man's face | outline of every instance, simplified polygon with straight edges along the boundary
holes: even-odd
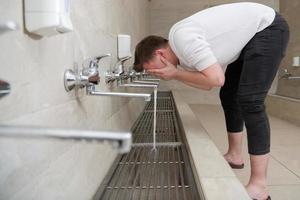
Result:
[[[165,66],[164,62],[163,64],[160,58],[161,55],[157,54],[155,55],[154,55],[152,59],[147,62],[146,61],[143,65],[143,68],[146,70],[153,69],[162,68],[166,67]]]

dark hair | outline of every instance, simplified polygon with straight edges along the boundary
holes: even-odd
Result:
[[[148,36],[139,42],[136,47],[135,52],[134,70],[138,72],[144,71],[143,70],[143,64],[151,59],[153,56],[154,51],[162,47],[164,47],[168,44],[168,40],[164,38],[159,36],[151,35],[152,36]]]

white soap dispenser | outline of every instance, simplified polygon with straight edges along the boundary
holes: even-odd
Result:
[[[70,0],[24,0],[25,6],[25,23],[27,31],[38,35],[45,36],[50,36],[58,34],[72,31],[73,29],[72,23],[70,17]]]

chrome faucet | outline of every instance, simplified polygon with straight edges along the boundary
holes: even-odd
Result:
[[[88,67],[84,67],[81,72],[83,76],[87,77],[88,83],[97,84],[98,84],[100,80],[98,68],[99,68],[99,61],[104,58],[107,57],[111,56],[111,54],[104,54],[97,57],[92,58],[89,63],[89,65]]]
[[[9,31],[13,31],[18,30],[19,27],[17,23],[13,21],[3,21],[5,22],[0,22],[0,34],[1,34],[5,33]]]
[[[49,138],[65,140],[80,140],[95,141],[93,140],[100,141],[107,141],[112,144],[113,147],[117,149],[119,153],[124,153],[129,152],[131,147],[132,141],[132,136],[131,132],[123,132],[103,131],[81,130],[60,129],[50,128],[39,127],[21,126],[10,126],[0,125],[0,137],[8,137],[25,138],[42,139]]]
[[[132,58],[129,56],[124,58],[123,58],[119,60],[116,64],[114,68],[114,70],[110,71],[112,70],[107,71],[105,75],[105,81],[106,83],[110,83],[116,81],[117,81],[119,86],[120,83],[119,82],[123,82],[121,81],[129,79],[129,74],[126,73],[124,69],[124,63],[128,60]]]
[[[0,22],[0,35],[5,33],[9,31],[15,31],[19,29],[19,27],[17,23],[13,21],[3,21],[5,22]],[[10,84],[9,83],[5,81],[0,79],[0,99],[5,96],[9,94],[10,94],[11,90]]]
[[[106,77],[106,81],[107,83],[112,82],[115,80],[117,81],[117,86],[120,87],[128,87],[147,88],[157,88],[159,84],[159,82],[147,82],[141,83],[143,82],[138,83],[133,81],[136,77],[136,72],[133,70],[128,71],[130,72],[125,72],[124,67],[124,62],[130,59],[130,57],[125,57],[127,58],[122,59],[116,64],[115,71],[113,72],[107,72]],[[129,79],[129,77],[132,82],[133,83],[124,83],[124,81]]]
[[[124,67],[124,63],[130,59],[132,58],[129,56],[124,58],[123,58],[118,61],[115,67],[114,73],[117,75],[120,75],[125,73]]]
[[[0,98],[1,98],[9,94],[11,90],[10,85],[9,83],[2,80],[0,80]]]
[[[149,74],[144,71],[145,72],[135,72],[135,76],[137,77],[137,80],[134,79],[132,82],[134,83],[147,84],[159,84],[160,79],[154,78],[144,78],[151,75]]]
[[[66,91],[68,92],[72,90],[76,87],[83,88],[88,85],[91,84],[98,84],[100,80],[98,68],[99,68],[99,61],[104,58],[110,56],[110,54],[104,54],[99,56],[98,56],[91,59],[89,63],[89,66],[85,67],[83,65],[83,68],[79,73],[76,69],[76,73],[74,70],[70,69],[66,70],[64,74],[64,86]]]
[[[289,69],[285,69],[281,70],[283,73],[282,72],[280,78],[284,78],[290,80],[300,79],[300,76],[294,76],[287,70]]]
[[[86,87],[86,93],[87,95],[98,96],[109,96],[130,97],[135,97],[144,98],[146,102],[151,100],[151,94],[145,93],[137,93],[115,92],[109,92],[97,91],[94,86],[98,84],[100,80],[98,68],[98,62],[103,58],[110,56],[110,54],[106,54],[95,58],[91,61],[88,67],[84,67],[81,72],[77,73],[76,73],[72,70],[66,70],[64,77],[64,83],[66,91],[70,91],[76,87],[76,86],[80,88]],[[116,77],[111,77],[111,79],[116,79],[117,76],[119,80],[120,79],[122,75],[121,70],[119,70]],[[120,61],[120,64],[122,64],[127,60],[130,58],[127,58]],[[107,74],[106,76],[106,82],[107,80]]]

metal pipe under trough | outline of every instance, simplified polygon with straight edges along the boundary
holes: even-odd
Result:
[[[132,93],[116,92],[109,92],[93,91],[88,91],[88,95],[99,96],[111,96],[128,97],[135,97],[144,98],[146,102],[151,100],[151,94],[143,93]]]
[[[132,142],[132,136],[131,132],[103,131],[81,130],[62,129],[48,128],[39,127],[19,126],[8,126],[0,125],[0,137],[15,137],[41,139],[45,139],[49,138],[65,140],[81,140],[94,141],[94,140],[103,142],[108,141],[115,148],[121,153],[126,153],[130,151]]]

